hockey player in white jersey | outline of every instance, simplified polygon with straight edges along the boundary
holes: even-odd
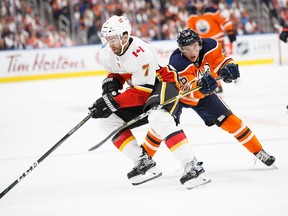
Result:
[[[103,46],[99,53],[99,60],[109,74],[102,82],[102,96],[88,109],[93,113],[93,117],[101,120],[101,127],[104,133],[108,134],[125,123],[141,114],[145,111],[166,100],[179,94],[177,73],[168,66],[163,67],[159,67],[157,57],[155,52],[151,45],[138,38],[131,35],[131,25],[128,19],[123,16],[112,16],[102,26],[101,33]],[[146,118],[137,122],[128,128],[116,134],[112,139],[114,145],[135,164],[132,171],[127,174],[133,185],[137,185],[159,177],[163,174],[156,167],[156,162],[149,157],[145,149],[139,146],[131,130],[136,127],[149,123],[152,129],[163,137],[167,145],[186,170],[180,181],[183,184],[188,188],[194,187],[211,181],[197,176],[204,176],[205,170],[197,160],[192,152],[183,130],[176,125],[173,115],[178,105],[178,101],[176,101],[159,109],[153,110],[150,115]],[[127,83],[129,87],[123,91],[123,85]]]

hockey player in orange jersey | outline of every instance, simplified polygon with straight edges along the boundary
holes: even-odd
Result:
[[[218,5],[220,0],[213,0],[211,6],[205,7],[204,3],[197,3],[192,7],[190,9],[190,15],[187,22],[187,27],[197,32],[201,38],[210,38],[214,39],[220,43],[222,47],[224,52],[226,53],[224,43],[224,39],[225,33],[228,37],[230,42],[230,49],[232,49],[232,44],[236,39],[236,35],[234,30],[232,21],[227,18],[222,16]],[[219,93],[223,91],[221,81],[218,81],[218,85],[217,92]]]
[[[207,126],[216,125],[234,136],[237,141],[267,166],[271,166],[274,162],[275,158],[266,152],[250,128],[238,117],[234,114],[231,110],[215,92],[217,85],[215,78],[222,78],[224,82],[229,83],[240,77],[238,66],[233,60],[222,52],[220,44],[213,39],[207,38],[200,39],[199,35],[191,29],[187,29],[180,32],[177,38],[178,48],[174,51],[170,57],[169,64],[173,66],[178,72],[183,91],[193,88],[200,85],[201,89],[192,93],[188,96],[181,99],[180,108],[176,114],[179,119],[183,108],[191,108],[200,116]],[[151,157],[155,154],[163,138],[150,128],[143,145]]]
[[[285,43],[288,43],[288,25],[284,25],[282,28],[281,33],[280,31],[279,39]],[[288,105],[286,107],[288,110]]]
[[[288,25],[287,25],[283,26],[283,27],[279,36],[279,39],[284,42],[287,43],[288,42],[287,37],[288,39]]]
[[[221,15],[221,11],[218,6],[219,0],[212,0],[213,4],[207,8],[203,3],[198,3],[190,9],[190,15],[187,22],[187,27],[197,32],[201,38],[210,38],[214,39],[220,43],[225,52],[224,45],[224,37],[227,33],[230,43],[236,42],[236,36],[232,21],[228,18]]]

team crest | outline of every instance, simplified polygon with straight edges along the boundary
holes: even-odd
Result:
[[[211,28],[209,23],[205,20],[199,20],[198,22],[197,20],[196,26],[197,32],[200,32],[201,34],[205,34],[210,31],[210,27]]]
[[[198,79],[202,78],[205,74],[210,74],[211,70],[209,64],[206,63],[203,67],[204,68],[200,68],[197,72]]]

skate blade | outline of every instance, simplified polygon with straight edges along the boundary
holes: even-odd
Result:
[[[275,162],[269,166],[265,165],[269,168],[274,169],[278,169],[278,167],[277,167]],[[255,167],[256,163],[260,160],[256,157],[254,160],[254,165]]]
[[[156,168],[154,167],[149,170],[143,175],[139,175],[132,178],[130,180],[132,184],[132,185],[136,186],[147,182],[157,178],[161,176],[162,174],[163,173]]]
[[[211,179],[209,178],[204,174],[201,175],[197,177],[199,178],[193,179],[188,181],[183,184],[186,189],[190,190],[198,187],[203,186],[211,182]]]

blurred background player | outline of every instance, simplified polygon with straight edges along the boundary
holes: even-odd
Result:
[[[216,125],[234,136],[237,141],[267,166],[271,166],[275,161],[275,157],[271,156],[265,151],[255,135],[250,129],[240,118],[233,114],[231,110],[215,92],[217,85],[215,78],[222,78],[224,82],[229,83],[240,77],[238,66],[231,58],[224,55],[221,49],[221,45],[213,39],[209,38],[204,38],[200,39],[199,35],[191,29],[187,29],[180,32],[177,38],[178,48],[174,51],[170,57],[169,64],[175,68],[179,75],[183,91],[193,88],[197,86],[202,86],[200,90],[192,93],[186,97],[181,98],[180,106],[176,115],[180,118],[183,108],[191,108],[200,116],[207,126]],[[151,157],[154,155],[161,142],[161,137],[154,133],[150,130],[143,145]],[[153,143],[153,140],[158,141]]]
[[[221,11],[219,8],[219,0],[213,0],[209,3],[203,0],[198,0],[195,4],[191,4],[190,9],[190,14],[187,23],[187,27],[197,32],[201,38],[210,38],[214,39],[220,43],[224,52],[227,54],[231,54],[232,47],[232,43],[236,40],[236,34],[233,25],[232,21],[227,17],[223,16]],[[219,93],[223,92],[223,88],[219,79],[218,86],[216,92]],[[225,45],[224,40],[225,35],[229,37],[230,44]],[[225,50],[227,46],[230,50]],[[209,6],[206,6],[208,3]]]
[[[286,43],[288,42],[287,40],[288,36],[288,25],[283,27],[281,32],[279,36],[280,40]]]
[[[131,36],[131,26],[130,22],[126,17],[114,15],[103,24],[101,31],[101,38],[104,45],[100,51],[99,56],[99,60],[109,74],[103,81],[102,85],[103,95],[88,109],[93,113],[93,117],[102,120],[100,124],[104,134],[108,134],[141,114],[146,110],[150,108],[155,108],[151,112],[148,117],[138,121],[129,127],[117,133],[112,139],[114,145],[135,164],[133,170],[127,174],[128,179],[135,185],[141,184],[163,175],[156,167],[156,163],[149,157],[144,148],[138,145],[136,139],[132,133],[131,129],[140,126],[149,122],[151,128],[165,140],[166,144],[185,169],[184,173],[180,180],[181,184],[190,189],[196,186],[210,182],[205,176],[205,171],[202,166],[202,162],[198,162],[194,155],[184,132],[175,122],[174,115],[178,105],[178,100],[169,104],[161,109],[155,109],[156,105],[165,101],[170,98],[178,95],[179,91],[177,87],[178,78],[177,73],[167,66],[159,68],[157,55],[152,46],[137,37]],[[120,92],[123,88],[125,81],[128,86],[124,91]]]
[[[287,40],[288,36],[288,25],[287,25],[283,26],[283,27],[279,36],[280,40],[286,43],[288,42]],[[288,110],[288,105],[286,107]]]

